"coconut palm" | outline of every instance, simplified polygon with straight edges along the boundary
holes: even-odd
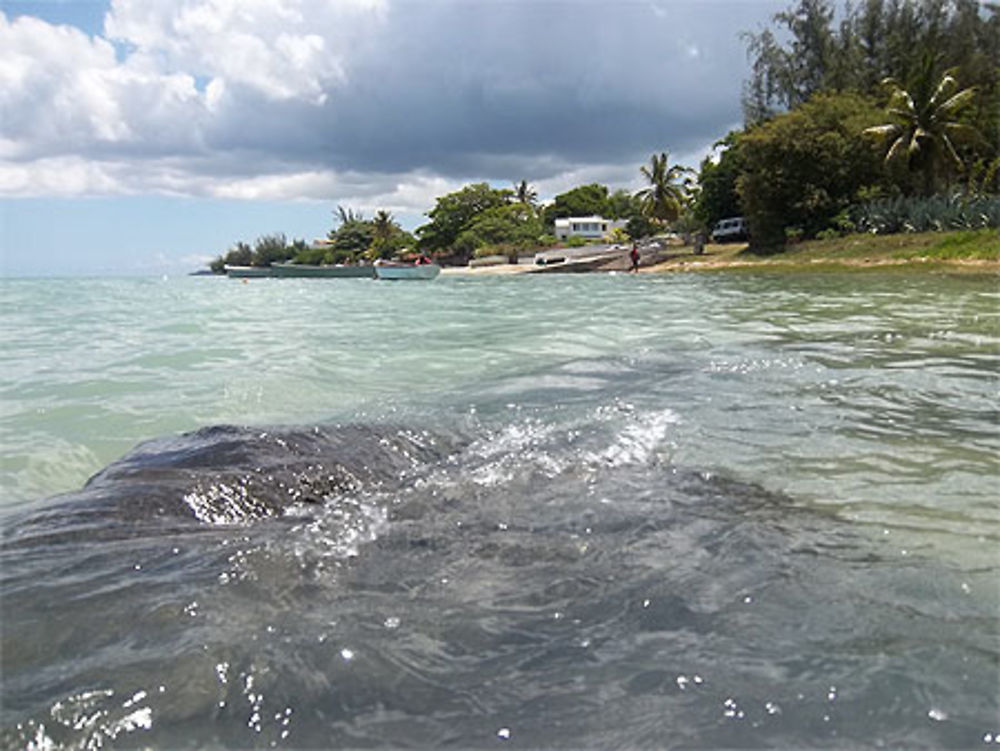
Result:
[[[397,232],[398,227],[391,213],[381,209],[375,213],[371,223],[371,243],[368,253],[371,257],[385,257],[392,254],[394,247],[393,240]]]
[[[928,60],[924,64],[914,86],[908,92],[896,79],[886,78],[881,82],[889,91],[889,101],[886,111],[891,122],[865,129],[864,134],[880,140],[886,149],[885,164],[903,163],[911,170],[922,173],[924,194],[933,194],[935,184],[943,177],[946,181],[951,173],[963,171],[963,163],[957,147],[982,141],[982,137],[975,128],[958,120],[959,113],[971,103],[976,95],[975,87],[960,89],[956,76],[956,68],[946,71],[936,86],[932,86],[932,61]]]
[[[380,209],[375,214],[372,220],[373,234],[376,240],[387,240],[394,234],[396,226],[394,219],[391,213]]]
[[[523,180],[519,183],[514,183],[514,198],[516,203],[523,203],[529,205],[533,205],[537,199],[537,192],[528,184],[526,180]]]
[[[687,199],[687,183],[682,181],[692,170],[678,165],[668,166],[668,152],[651,155],[650,164],[640,167],[641,173],[650,185],[635,194],[640,201],[643,214],[656,223],[663,224],[677,219]]]
[[[338,204],[336,214],[341,224],[346,224],[364,221],[363,213],[359,212],[356,212],[349,207],[346,208]]]

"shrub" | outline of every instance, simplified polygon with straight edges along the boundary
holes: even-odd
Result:
[[[741,170],[736,186],[750,226],[751,245],[755,251],[778,250],[786,240],[785,227],[801,228],[803,237],[811,237],[830,226],[831,219],[855,201],[860,189],[880,182],[881,164],[871,147],[861,136],[863,129],[879,121],[881,113],[869,99],[853,94],[824,94],[815,96],[805,104],[751,129],[737,139]]]

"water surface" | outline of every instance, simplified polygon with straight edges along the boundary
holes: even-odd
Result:
[[[3,745],[204,747],[518,746],[522,747],[983,746],[999,734],[997,488],[1000,295],[995,278],[863,274],[441,278],[429,284],[388,284],[362,280],[3,280],[2,465]]]

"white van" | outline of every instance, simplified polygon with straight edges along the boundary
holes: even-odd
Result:
[[[718,222],[715,226],[711,234],[711,238],[713,242],[718,243],[746,239],[748,231],[746,220],[742,217],[725,218]]]

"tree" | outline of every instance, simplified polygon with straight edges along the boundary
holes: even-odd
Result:
[[[534,206],[537,200],[537,192],[528,184],[526,180],[523,180],[519,183],[514,183],[513,199],[518,203]]]
[[[863,190],[882,183],[884,178],[879,159],[861,133],[879,120],[882,114],[871,99],[855,94],[824,94],[817,95],[804,105],[745,132],[737,139],[741,169],[737,184],[739,197],[750,226],[751,246],[758,250],[779,250],[784,244],[786,230],[801,232],[805,238],[831,226],[835,216],[849,207]]]
[[[885,147],[885,163],[891,167],[898,162],[923,176],[920,185],[924,195],[931,195],[939,185],[947,185],[954,174],[963,171],[964,166],[959,150],[962,146],[975,145],[983,141],[982,137],[974,127],[959,120],[960,113],[973,102],[977,91],[972,87],[961,89],[956,78],[957,72],[954,68],[946,72],[935,86],[932,79],[933,59],[928,55],[921,74],[909,92],[896,79],[886,78],[883,82],[890,92],[887,114],[890,122],[866,129],[864,133],[881,141]]]
[[[397,226],[391,214],[383,209],[376,212],[372,222],[373,244],[386,244],[391,238]]]
[[[591,184],[577,187],[555,197],[552,204],[545,207],[543,217],[545,224],[550,226],[554,224],[555,219],[576,216],[604,215],[608,209],[608,187],[598,184]]]
[[[330,262],[339,262],[345,260],[353,260],[370,248],[374,237],[372,222],[361,219],[359,214],[348,219],[329,235],[331,246]]]
[[[662,225],[677,219],[687,200],[687,186],[680,181],[691,171],[687,168],[677,165],[668,166],[668,152],[651,155],[650,164],[641,167],[640,172],[650,185],[636,194],[641,203],[643,214],[653,221]]]
[[[465,254],[472,254],[483,248],[495,248],[510,257],[516,257],[518,253],[527,249],[537,247],[544,232],[543,224],[529,204],[515,203],[509,205],[492,208],[477,215],[456,239],[455,248]]]
[[[760,122],[774,114],[776,107],[793,108],[801,104],[826,86],[833,63],[833,51],[837,44],[830,26],[834,11],[827,0],[800,0],[795,6],[772,17],[776,25],[784,28],[782,35],[790,37],[789,47],[781,47],[771,29],[765,29],[760,34],[747,33],[743,34],[752,63],[752,76],[744,92],[744,115],[749,124]]]
[[[240,241],[235,244],[226,254],[223,261],[224,265],[243,266],[247,266],[252,265],[253,259],[253,250],[247,243]]]
[[[365,255],[372,259],[383,258],[390,258],[396,255],[401,251],[413,246],[416,242],[414,237],[399,226],[390,213],[384,210],[378,210],[370,223],[372,236],[372,241]]]
[[[438,198],[435,207],[427,213],[430,222],[416,229],[416,234],[420,248],[427,251],[440,251],[450,249],[458,237],[479,213],[508,204],[513,191],[502,189],[493,189],[486,183],[478,183],[464,187],[460,190]]]
[[[273,263],[289,260],[294,254],[287,242],[286,237],[283,233],[273,233],[275,234],[261,236],[255,241],[253,253],[252,265],[262,267],[269,266]]]
[[[342,206],[338,205],[336,211],[336,215],[339,219],[339,223],[342,225],[354,222],[360,222],[364,221],[364,215],[360,212],[354,212],[354,210],[348,207],[346,208]]]
[[[740,131],[733,131],[714,145],[720,150],[717,161],[707,157],[702,161],[698,177],[699,190],[694,201],[693,210],[694,217],[704,229],[709,230],[721,219],[743,215],[737,188],[737,181],[743,167],[739,145]]]
[[[641,202],[631,193],[624,189],[619,189],[610,194],[606,202],[605,213],[603,214],[606,218],[619,220],[620,219],[627,220],[636,215],[641,213]]]
[[[743,35],[751,65],[751,76],[744,85],[744,115],[747,125],[759,123],[781,111],[796,107],[820,91],[854,91],[878,97],[882,79],[890,76],[910,87],[920,74],[925,54],[933,54],[947,67],[959,67],[964,85],[977,87],[981,93],[977,110],[969,113],[972,122],[991,144],[1000,141],[1000,40],[1000,4],[973,0],[861,0],[846,5],[835,28],[832,0],[799,0],[789,9],[773,16],[771,28]]]

